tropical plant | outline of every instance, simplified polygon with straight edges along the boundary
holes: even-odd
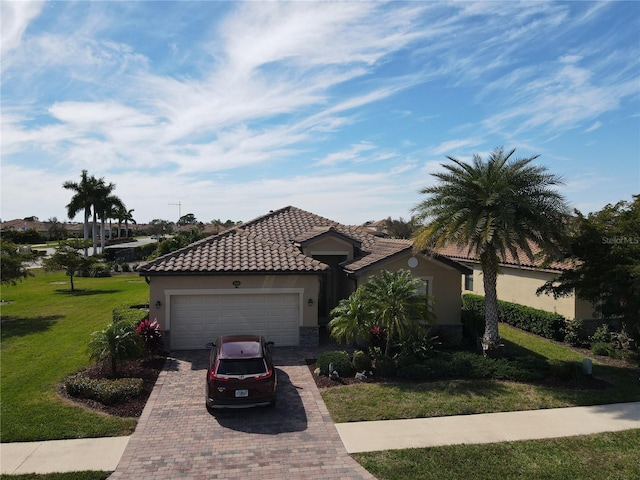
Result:
[[[60,242],[53,255],[49,258],[45,259],[43,265],[46,271],[64,270],[66,275],[70,277],[70,287],[72,292],[75,291],[73,277],[83,272],[89,270],[92,264],[92,260],[81,254],[80,252],[84,247],[86,250],[88,241],[75,239],[61,242]]]
[[[367,283],[359,287],[347,299],[343,299],[331,313],[332,319],[328,325],[332,337],[339,341],[351,342],[360,339],[368,342],[372,340],[373,331],[377,330],[385,340],[384,355],[389,357],[392,344],[406,335],[417,332],[424,324],[434,321],[431,297],[420,293],[423,286],[423,281],[413,276],[406,269],[393,272],[382,270],[379,275],[371,277]]]
[[[138,336],[141,338],[144,345],[144,351],[147,356],[157,352],[161,349],[163,342],[162,330],[158,323],[157,318],[151,321],[147,318],[139,322],[135,329]]]
[[[111,367],[111,376],[117,377],[117,364],[124,360],[139,358],[141,356],[143,347],[141,337],[137,334],[135,326],[128,322],[120,321],[118,322],[112,322],[104,329],[93,333],[89,344],[90,358],[99,362],[109,360]]]
[[[469,253],[479,258],[482,267],[485,298],[485,330],[482,340],[482,349],[485,354],[499,345],[498,322],[498,303],[496,285],[500,262],[510,255],[519,262],[523,256],[534,262],[537,254],[548,257],[558,255],[563,241],[568,208],[562,195],[555,190],[555,186],[562,184],[561,178],[548,172],[547,168],[532,164],[539,156],[512,159],[515,149],[505,153],[502,147],[491,151],[487,161],[483,161],[479,155],[474,154],[472,163],[466,163],[450,156],[446,157],[454,164],[443,164],[444,171],[432,175],[440,181],[434,185],[423,188],[420,193],[428,197],[413,208],[417,218],[426,224],[414,235],[414,249],[420,251],[437,252],[439,248],[451,244],[468,249]]]
[[[29,252],[22,252],[18,246],[12,242],[0,236],[1,257],[0,262],[1,271],[0,276],[0,280],[2,284],[8,284],[15,285],[18,281],[26,278],[32,275],[25,264],[33,259],[33,254]]]
[[[105,243],[106,245],[105,225],[106,221],[116,217],[119,209],[126,209],[121,199],[115,195],[110,193],[105,196],[98,199],[95,208],[98,212],[101,223],[101,250],[104,254]],[[105,187],[104,192],[111,191],[115,186],[113,183]],[[111,238],[111,225],[109,231],[109,238]]]
[[[374,318],[372,309],[364,297],[364,290],[359,288],[347,298],[340,300],[339,304],[331,311],[332,320],[327,324],[331,335],[337,342],[353,343],[358,340],[369,341],[370,334],[371,330],[374,326]]]
[[[89,221],[99,182],[94,176],[89,177],[87,170],[82,170],[80,182],[76,182],[68,181],[63,184],[63,188],[74,191],[74,194],[70,202],[67,206],[67,212],[68,218],[72,219],[81,210],[83,210],[84,218],[84,235],[83,237],[85,241],[84,252],[85,257],[88,256],[88,246],[87,242],[89,238]]]
[[[432,309],[432,299],[427,295],[419,293],[423,287],[423,281],[415,277],[407,270],[400,270],[393,272],[382,270],[379,275],[370,278],[364,286],[366,301],[373,306],[376,317],[376,323],[386,328],[386,343],[384,355],[390,356],[392,343],[410,333],[413,333],[423,328],[425,324],[433,322],[435,318]]]

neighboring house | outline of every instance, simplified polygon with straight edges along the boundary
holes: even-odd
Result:
[[[577,298],[575,294],[565,297],[554,299],[552,295],[536,294],[538,288],[564,271],[572,268],[572,264],[568,262],[553,262],[546,264],[537,259],[532,262],[523,253],[519,261],[509,254],[500,264],[500,273],[497,279],[497,295],[499,300],[515,303],[546,311],[558,313],[569,320],[579,319],[584,320],[590,320],[596,318],[593,307],[588,301]],[[466,249],[451,245],[439,250],[440,254],[464,264],[473,270],[473,274],[465,276],[463,288],[463,292],[484,295],[482,269],[479,260]]]
[[[382,269],[392,270],[409,269],[416,277],[424,279],[424,291],[436,297],[435,310],[439,331],[455,341],[461,339],[461,277],[472,271],[449,258],[438,256],[414,255],[411,241],[380,238],[355,227],[350,227],[294,207],[289,206],[202,240],[150,262],[139,269],[150,285],[150,317],[156,318],[165,332],[167,347],[172,350],[202,348],[218,335],[236,333],[259,333],[281,346],[318,345],[320,327],[328,324],[330,311],[344,298]]]

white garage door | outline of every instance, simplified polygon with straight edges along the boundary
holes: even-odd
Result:
[[[274,341],[276,346],[298,346],[299,316],[298,312],[299,294],[271,294],[235,294],[177,295],[171,296],[170,338],[172,350],[191,349],[203,349],[207,342],[214,341],[219,335],[242,334],[255,334],[264,335],[267,340]]]

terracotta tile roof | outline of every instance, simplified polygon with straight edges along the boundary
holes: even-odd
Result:
[[[514,266],[522,268],[553,271],[563,271],[571,269],[575,266],[573,262],[569,261],[553,261],[547,264],[543,260],[539,255],[541,251],[539,248],[532,244],[531,248],[536,258],[532,261],[523,251],[519,258],[514,257],[511,253],[507,253],[506,257],[502,259],[501,264],[505,266]],[[445,256],[454,260],[475,262],[479,261],[475,252],[469,252],[469,247],[465,247],[452,244],[438,250],[438,254]]]
[[[329,269],[327,265],[302,254],[298,245],[311,239],[334,232],[354,242],[357,257],[348,265],[348,271],[354,272],[411,248],[411,241],[382,239],[354,227],[343,225],[328,219],[297,208],[289,206],[260,217],[214,236],[202,240],[150,262],[141,269],[141,274],[220,273],[284,273],[290,272],[307,273],[318,272]]]
[[[379,262],[412,249],[412,241],[400,239],[391,239],[375,237],[375,247],[370,252],[343,265],[346,271],[350,272],[354,272],[369,268]]]

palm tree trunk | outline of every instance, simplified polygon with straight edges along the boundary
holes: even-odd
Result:
[[[97,216],[94,210],[93,218],[92,233],[92,235],[93,255],[97,255]],[[95,210],[95,206],[94,209]]]
[[[482,339],[482,344],[483,354],[486,356],[489,351],[497,348],[499,343],[498,318],[497,277],[498,271],[496,257],[491,258],[490,254],[480,256],[483,270],[483,283],[485,299],[484,298],[485,312],[485,332]]]
[[[88,258],[88,249],[89,229],[89,221],[90,213],[88,209],[85,209],[84,220],[84,256]]]

